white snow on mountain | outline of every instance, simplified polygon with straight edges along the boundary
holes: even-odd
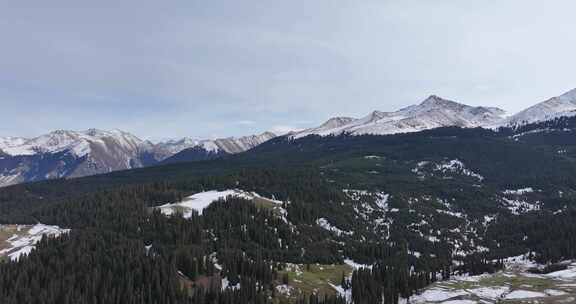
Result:
[[[342,128],[358,120],[350,117],[335,117],[330,119],[318,127],[305,130],[301,131],[301,133],[296,133],[295,136],[296,138],[305,136],[311,134],[315,134],[323,136],[333,134]]]
[[[8,137],[0,139],[0,179],[0,187],[18,183],[52,178],[75,177],[111,172],[112,171],[142,167],[146,158],[144,153],[151,151],[153,146],[150,142],[142,140],[132,134],[119,130],[106,131],[93,129],[82,131],[58,130],[32,138],[22,138]]]
[[[155,149],[168,157],[186,149],[195,148],[201,148],[210,153],[224,152],[232,154],[246,151],[264,142],[276,137],[276,135],[270,132],[265,132],[258,135],[253,135],[241,137],[231,137],[211,140],[209,139],[196,139],[188,137],[174,140],[169,140],[157,143]]]
[[[217,152],[219,149],[212,140],[206,140],[196,139],[189,137],[185,137],[180,139],[173,139],[158,143],[156,146],[161,149],[164,149],[167,153],[172,155],[189,148],[197,147],[201,147],[209,152]]]
[[[551,98],[521,111],[505,120],[501,125],[515,126],[542,121],[544,121],[564,116],[572,116],[576,115],[576,88],[559,96]]]
[[[119,170],[138,168],[160,162],[185,149],[192,148],[198,148],[208,153],[239,153],[252,148],[274,137],[274,133],[266,132],[261,134],[236,138],[232,137],[228,138],[211,140],[197,140],[186,138],[153,144],[149,141],[143,140],[127,132],[119,130],[106,131],[94,129],[83,131],[58,130],[32,138],[10,137],[0,138],[0,187],[13,184],[52,178],[75,177],[106,173]]]
[[[70,151],[77,157],[83,157],[92,151],[92,145],[98,145],[107,150],[107,146],[111,140],[125,150],[131,151],[136,150],[144,144],[144,141],[131,134],[119,130],[105,131],[94,129],[90,129],[85,131],[80,131],[58,130],[33,138],[28,139],[15,137],[4,138],[0,139],[0,150],[9,155],[15,156],[20,155],[33,155],[43,153],[55,153],[65,151]]]
[[[199,154],[239,153],[253,148],[275,137],[273,133],[267,132],[257,135],[216,139],[197,139],[188,137],[161,142],[154,144],[123,131],[117,130],[107,131],[91,129],[84,131],[57,130],[34,138],[10,137],[0,137],[0,186],[49,178],[84,176],[140,167],[160,162],[184,150],[192,148],[199,149]],[[291,138],[299,138],[314,134],[322,136],[346,134],[355,135],[371,134],[380,135],[415,132],[442,127],[454,126],[466,128],[485,127],[514,126],[551,119],[562,116],[576,115],[576,88],[566,93],[535,105],[507,118],[503,110],[492,107],[471,106],[448,100],[432,95],[419,104],[406,107],[394,112],[374,111],[366,116],[358,119],[349,117],[333,117],[318,127],[292,132],[285,135]]]
[[[503,119],[505,112],[501,109],[490,107],[475,107],[462,104],[432,95],[420,104],[407,107],[394,112],[387,112],[375,111],[360,119],[356,119],[344,117],[332,118],[321,126],[289,134],[294,138],[298,138],[313,134],[321,136],[345,134],[359,135],[368,134],[379,135],[414,132],[441,127],[454,126],[468,128],[490,126],[496,124]]]
[[[162,142],[155,145],[148,141],[143,140],[127,132],[116,130],[106,131],[94,129],[83,131],[58,130],[34,138],[6,137],[0,138],[0,150],[11,156],[24,155],[33,155],[43,153],[54,153],[66,151],[71,151],[78,159],[90,153],[95,145],[107,152],[111,143],[117,145],[121,150],[134,152],[138,151],[161,150],[166,158],[187,148],[199,147],[209,152],[223,151],[229,153],[239,153],[252,148],[276,136],[275,134],[267,132],[257,135],[246,136],[237,138],[233,137],[211,140],[203,140],[186,137],[181,139]]]
[[[4,150],[24,145],[27,139],[20,137],[0,137],[0,151],[5,152],[3,153],[9,154]]]
[[[502,109],[491,107],[475,107],[440,98],[434,95],[429,97],[420,104],[407,107],[394,112],[374,111],[366,116],[358,119],[347,117],[333,117],[320,126],[288,134],[291,138],[299,138],[314,134],[322,136],[343,134],[360,135],[366,134],[379,135],[416,132],[441,127],[454,126],[466,128],[482,127],[487,128],[494,128],[502,126],[516,126],[553,119],[559,117],[576,115],[576,88],[559,96],[554,97],[530,107],[511,116],[507,116]]]
[[[232,137],[220,139],[215,140],[214,143],[221,149],[228,153],[238,153],[243,152],[252,148],[277,136],[273,133],[269,132],[265,132],[258,135],[253,135],[236,138]]]

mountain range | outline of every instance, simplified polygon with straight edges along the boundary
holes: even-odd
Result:
[[[322,136],[329,135],[337,135],[345,133],[353,135],[362,135],[366,134],[381,135],[414,132],[441,127],[452,126],[465,127],[463,128],[492,126],[503,120],[504,110],[490,107],[474,107],[448,100],[432,95],[419,104],[407,107],[394,112],[387,112],[375,111],[360,119],[348,117],[336,117],[330,119],[319,127],[293,133],[291,137],[298,138],[313,134]]]
[[[182,153],[190,157],[191,152],[195,154],[195,160],[204,160],[245,151],[276,136],[268,131],[262,134],[236,138],[234,137],[211,140],[198,140],[187,138],[156,143],[141,139],[127,132],[119,130],[106,131],[94,129],[84,131],[78,131],[58,130],[33,138],[10,137],[0,138],[0,186],[55,178],[76,177],[106,173],[114,171],[137,168],[159,164],[163,162],[173,162],[172,157],[180,158],[175,154]]]
[[[233,137],[213,140],[185,138],[153,143],[121,130],[106,131],[94,129],[83,131],[58,130],[33,138],[11,137],[0,138],[0,186],[55,178],[78,177],[161,164],[212,159],[249,150],[275,137],[271,132],[237,138]],[[576,89],[537,104],[508,117],[504,110],[493,107],[471,106],[432,95],[419,104],[406,107],[394,112],[373,111],[363,118],[341,117],[334,117],[317,127],[290,133],[283,136],[296,139],[312,135],[324,136],[345,134],[354,135],[383,135],[416,132],[442,127],[453,126],[465,128],[481,128],[517,127],[531,123],[549,120],[559,117],[576,115]]]
[[[531,123],[549,120],[559,117],[576,115],[576,88],[559,96],[546,100],[510,116],[504,110],[493,107],[474,107],[432,95],[419,104],[406,107],[394,112],[388,112],[374,111],[362,118],[342,117],[331,118],[318,127],[291,133],[290,137],[299,138],[311,135],[318,135],[322,136],[346,134],[353,135],[381,135],[416,132],[440,127],[455,126],[465,128],[483,127],[484,128],[517,127]]]

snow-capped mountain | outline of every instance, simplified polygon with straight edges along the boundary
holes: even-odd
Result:
[[[232,154],[243,152],[252,148],[277,136],[271,132],[265,132],[258,135],[253,135],[236,138],[232,137],[222,139],[218,139],[214,141],[215,145],[220,149],[227,153]]]
[[[346,126],[358,120],[351,117],[335,117],[331,118],[324,123],[318,127],[304,130],[299,132],[293,133],[288,133],[291,134],[296,138],[306,136],[311,134],[315,134],[323,136],[333,134],[337,130]]]
[[[528,108],[510,117],[504,121],[503,125],[512,126],[517,126],[542,121],[548,120],[563,116],[572,116],[576,115],[576,88],[559,96],[551,98]]]
[[[209,140],[196,140],[189,138],[185,138],[178,140],[173,140],[158,144],[156,149],[159,153],[163,153],[162,150],[171,152],[171,156],[165,159],[162,163],[170,163],[186,161],[190,161],[211,159],[226,154],[234,154],[246,151],[271,139],[277,136],[273,133],[267,132],[257,135],[253,135],[236,138],[237,137],[230,137],[221,139]]]
[[[165,163],[213,159],[223,155],[239,153],[255,147],[275,137],[273,133],[267,132],[257,135],[208,140],[187,137],[155,144],[120,130],[105,131],[94,129],[83,131],[73,131],[59,130],[33,138],[7,137],[0,138],[0,187],[17,183],[63,177],[76,177]],[[363,118],[334,117],[317,127],[286,134],[292,138],[299,138],[314,134],[322,136],[343,134],[358,135],[366,134],[381,135],[414,132],[441,127],[454,126],[466,128],[480,127],[493,128],[501,126],[515,126],[552,119],[559,117],[576,115],[576,88],[564,94],[534,105],[512,116],[506,117],[503,110],[493,107],[471,106],[448,100],[432,95],[419,104],[406,107],[394,112],[374,111]]]
[[[211,158],[224,154],[231,154],[245,151],[276,136],[268,132],[262,134],[237,138],[230,138],[211,140],[194,140],[187,138],[155,144],[137,137],[129,133],[119,130],[106,131],[94,129],[83,131],[58,130],[33,138],[9,137],[0,138],[0,186],[4,186],[24,182],[63,177],[77,177],[98,174],[127,169],[137,168],[156,164],[184,150],[195,149],[197,156],[196,160]]]
[[[118,130],[106,131],[94,129],[83,131],[58,130],[30,139],[10,137],[0,139],[0,186],[24,182],[63,177],[77,177],[145,166],[150,160],[147,153],[153,148],[151,144],[129,133]]]
[[[269,132],[265,132],[258,135],[253,135],[236,138],[237,137],[232,137],[210,140],[204,140],[187,137],[176,140],[170,140],[158,143],[156,147],[172,154],[174,154],[186,149],[198,147],[210,152],[215,152],[222,151],[231,154],[243,152],[277,136],[273,133]]]
[[[379,135],[414,132],[440,127],[455,126],[469,128],[495,125],[503,119],[504,111],[498,108],[488,107],[475,107],[462,104],[432,95],[419,104],[407,107],[394,112],[387,112],[375,111],[360,119],[341,117],[332,118],[317,128],[313,128],[289,134],[292,138],[298,138],[313,134],[324,136],[329,135],[347,134],[356,135],[368,134]]]
[[[66,151],[70,151],[75,156],[79,158],[84,156],[96,149],[105,149],[116,148],[129,153],[146,147],[148,143],[129,133],[118,130],[105,131],[94,129],[90,129],[85,131],[78,131],[58,130],[34,138],[28,139],[17,137],[12,137],[0,138],[0,150],[9,155],[14,156],[33,155],[43,153],[54,153]]]

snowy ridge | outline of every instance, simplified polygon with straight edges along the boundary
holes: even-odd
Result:
[[[151,150],[152,144],[124,131],[116,130],[106,131],[94,129],[82,131],[57,130],[37,137],[27,139],[10,137],[0,139],[0,151],[2,151],[0,159],[0,186],[5,186],[22,182],[36,181],[46,179],[68,177],[77,177],[109,172],[119,170],[136,168],[144,166],[144,161],[148,161],[145,154]]]
[[[358,119],[347,117],[334,117],[317,127],[290,133],[286,136],[296,139],[310,135],[324,136],[345,134],[358,135],[370,134],[375,135],[381,135],[416,132],[436,128],[454,126],[465,128],[483,127],[492,129],[504,126],[513,127],[531,123],[549,120],[560,117],[576,115],[576,88],[559,96],[554,97],[530,107],[511,116],[507,116],[505,112],[498,108],[480,106],[476,107],[463,104],[432,95],[419,104],[406,107],[394,112],[374,111],[364,117]]]
[[[198,140],[186,138],[155,144],[141,139],[127,132],[116,130],[107,131],[94,129],[83,131],[58,130],[33,138],[9,137],[0,138],[0,187],[19,183],[53,178],[72,177],[78,177],[106,173],[119,170],[138,168],[156,164],[184,150],[191,148],[198,149],[198,153],[209,157],[221,153],[239,153],[252,148],[276,136],[271,132],[237,138],[233,137],[213,140]]]
[[[509,126],[518,126],[531,123],[549,120],[559,117],[566,116],[572,116],[576,115],[576,88],[559,96],[551,98],[528,108],[510,117],[503,122],[502,125]]]
[[[223,152],[233,154],[243,152],[253,148],[277,136],[270,132],[265,132],[261,134],[239,137],[231,137],[211,140],[207,139],[197,139],[189,137],[161,142],[157,143],[154,148],[158,152],[163,155],[167,155],[163,159],[187,149],[196,148],[200,148],[209,153],[214,153]]]
[[[253,135],[236,138],[232,137],[221,139],[214,140],[214,144],[220,149],[228,153],[238,153],[246,151],[271,139],[277,136],[273,133],[269,132],[265,132],[258,135]]]
[[[96,147],[108,152],[111,145],[115,145],[122,150],[131,152],[160,150],[167,156],[175,154],[185,149],[196,147],[200,147],[209,152],[225,151],[227,153],[237,153],[245,151],[277,136],[269,131],[261,134],[241,137],[233,137],[211,140],[196,139],[188,137],[176,140],[169,140],[155,145],[126,132],[119,130],[112,130],[108,131],[93,129],[84,131],[58,130],[34,138],[8,137],[0,138],[0,150],[9,156],[32,155],[43,153],[54,153],[70,151],[79,158],[89,154]]]
[[[70,151],[78,158],[85,156],[92,151],[92,145],[99,145],[106,150],[111,141],[126,150],[135,150],[142,146],[145,142],[133,135],[119,130],[105,131],[94,129],[83,131],[58,130],[33,138],[28,139],[17,137],[8,137],[0,139],[0,150],[9,155],[15,156],[20,155],[32,155],[42,153],[56,153],[66,151]]]
[[[374,111],[365,117],[358,119],[343,117],[332,118],[319,127],[289,134],[292,138],[299,138],[313,134],[322,136],[343,134],[360,135],[366,134],[379,135],[414,132],[441,127],[454,126],[469,128],[489,126],[496,124],[503,119],[504,111],[498,108],[486,107],[475,107],[462,104],[432,95],[426,99],[420,104],[407,107],[394,112],[388,112]]]
[[[163,142],[157,144],[158,147],[165,150],[170,154],[175,154],[185,149],[196,147],[201,147],[207,151],[211,152],[215,152],[220,149],[212,142],[214,141],[197,139],[186,137],[181,139],[175,140],[170,140]]]

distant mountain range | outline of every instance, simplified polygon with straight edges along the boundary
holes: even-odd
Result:
[[[382,135],[415,132],[441,127],[454,126],[465,128],[484,127],[482,128],[515,127],[536,122],[549,120],[559,117],[576,115],[576,88],[560,96],[551,98],[526,109],[512,116],[507,116],[504,110],[493,107],[475,107],[449,100],[433,95],[425,99],[422,103],[404,108],[394,112],[388,112],[374,111],[362,118],[342,117],[331,118],[320,126],[292,133],[288,135],[294,138],[299,138],[311,135],[318,135],[322,136],[343,134],[358,135],[370,134],[375,135]]]
[[[106,131],[91,129],[84,131],[74,131],[58,130],[33,138],[9,137],[0,138],[0,186],[56,178],[85,176],[161,164],[212,159],[249,150],[275,137],[273,133],[267,132],[257,135],[210,140],[186,138],[155,143],[141,139],[129,133],[118,130]],[[370,134],[381,135],[415,132],[442,127],[455,126],[466,128],[476,128],[518,127],[530,123],[549,120],[559,117],[576,115],[576,88],[562,95],[548,99],[511,116],[507,116],[504,110],[492,107],[474,107],[432,95],[419,104],[407,107],[394,112],[374,111],[363,118],[341,117],[331,118],[320,126],[283,135],[294,139],[312,135],[326,136],[343,134],[356,135]]]
[[[313,134],[324,136],[329,135],[337,135],[345,133],[353,135],[373,134],[380,135],[414,132],[448,126],[457,126],[465,128],[491,126],[501,122],[505,113],[502,109],[488,107],[473,107],[448,100],[432,95],[419,104],[407,107],[394,112],[388,112],[374,111],[363,118],[337,117],[330,119],[319,127],[293,133],[291,137],[298,138]]]
[[[186,160],[190,160],[191,154],[195,156],[192,160],[204,160],[245,151],[274,137],[274,133],[266,132],[261,134],[237,138],[233,137],[213,140],[198,140],[187,138],[157,143],[143,140],[129,133],[118,130],[106,131],[94,129],[83,131],[76,131],[58,130],[33,138],[8,137],[0,138],[0,186],[4,186],[18,183],[65,177],[77,177],[98,174],[159,164],[163,162],[169,163],[183,159],[183,155],[187,156]]]

